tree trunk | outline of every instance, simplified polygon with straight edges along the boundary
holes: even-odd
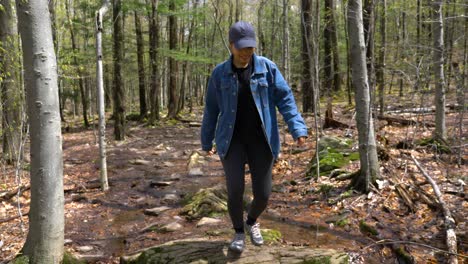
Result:
[[[114,73],[113,96],[114,105],[113,106],[114,128],[114,136],[115,140],[125,140],[125,127],[126,123],[125,114],[125,90],[122,73],[123,53],[122,45],[123,40],[122,23],[123,21],[121,13],[122,5],[121,0],[113,0],[113,22],[114,29],[113,36],[114,48],[113,46],[114,62]]]
[[[312,62],[311,45],[312,17],[311,15],[312,11],[312,0],[301,0],[301,24],[302,46],[302,50],[301,54],[302,58],[302,83],[303,105],[303,112],[314,112],[314,91],[312,85]]]
[[[236,22],[240,21],[241,17],[241,11],[242,7],[240,2],[242,1],[236,0],[236,4],[235,17],[235,22]]]
[[[104,95],[103,66],[102,41],[103,21],[103,17],[107,12],[110,5],[110,0],[105,0],[102,7],[96,12],[96,46],[97,66],[96,75],[98,106],[99,128],[99,143],[100,165],[100,175],[101,189],[106,192],[109,188],[107,174],[107,168],[106,139],[105,102]]]
[[[0,6],[4,7],[0,11],[0,83],[1,93],[2,115],[2,156],[3,160],[10,164],[18,159],[19,149],[21,141],[21,97],[21,91],[20,86],[17,81],[18,71],[15,67],[18,63],[18,59],[15,50],[15,44],[17,36],[16,20],[13,14],[12,4],[10,0],[0,0]]]
[[[361,191],[368,192],[371,184],[377,179],[379,170],[373,124],[370,105],[370,93],[367,79],[366,56],[366,47],[364,39],[362,12],[362,5],[361,0],[349,0],[348,5],[347,21],[349,32],[352,73],[352,80],[355,91],[356,115],[356,119],[358,131],[360,162],[360,173],[353,179],[352,184],[357,190]]]
[[[435,81],[435,100],[436,114],[435,119],[436,127],[434,132],[436,137],[440,137],[442,139],[446,139],[445,110],[445,96],[444,65],[444,58],[443,54],[444,50],[443,26],[442,9],[442,5],[441,1],[435,1],[431,4],[433,4],[434,17],[433,34],[434,39],[433,60],[433,66]]]
[[[336,25],[335,12],[335,2],[332,0],[327,0],[331,2],[331,15],[330,24],[331,44],[333,59],[333,90],[337,92],[341,90],[341,84],[342,80],[341,76],[340,65],[339,52],[337,34],[338,33]]]
[[[386,0],[382,0],[382,8],[380,28],[381,40],[381,45],[379,51],[379,60],[377,74],[377,85],[379,88],[379,96],[380,114],[383,115],[385,110],[385,74],[386,52]]]
[[[364,34],[365,38],[366,52],[366,57],[368,76],[368,82],[370,93],[374,92],[375,84],[375,71],[374,50],[374,46],[375,40],[374,42],[375,28],[375,16],[374,7],[375,5],[374,0],[364,0],[363,19]]]
[[[262,19],[264,18],[264,9],[267,2],[266,0],[261,0],[259,4],[259,6],[257,10],[257,27],[258,39],[259,43],[258,43],[256,52],[260,55],[265,55],[265,51],[264,53],[266,43],[265,42],[265,36],[262,23]]]
[[[283,0],[283,41],[282,45],[283,49],[282,56],[282,68],[281,70],[284,76],[287,83],[291,82],[290,81],[289,56],[290,58],[289,41],[289,20],[288,18],[289,14],[288,9],[289,11],[289,0]]]
[[[87,114],[88,107],[88,102],[86,94],[84,85],[83,74],[81,70],[80,71],[80,66],[77,58],[78,50],[75,35],[73,21],[71,14],[70,0],[65,0],[65,4],[66,8],[67,18],[69,25],[73,55],[73,61],[76,68],[77,69],[79,86],[82,105],[83,120],[85,128],[89,128],[88,113]]]
[[[145,118],[147,114],[146,97],[146,81],[144,61],[144,45],[143,40],[141,23],[141,19],[137,11],[134,11],[135,28],[136,32],[137,50],[138,71],[139,85],[139,92],[140,114],[140,119]]]
[[[158,55],[159,31],[159,27],[157,21],[157,14],[158,0],[151,0],[151,9],[149,31],[150,46],[149,49],[151,72],[151,78],[150,101],[150,114],[149,123],[153,124],[160,119],[159,109],[160,105],[160,94],[159,71],[159,66],[157,60]]]
[[[417,0],[417,4],[416,25],[416,79],[414,87],[414,91],[418,91],[420,86],[420,63],[422,58],[420,50],[421,42],[421,1],[423,0]],[[406,21],[403,21],[403,26],[405,22]],[[405,39],[403,39],[404,43]]]
[[[178,102],[177,87],[178,65],[177,61],[171,57],[169,59],[169,88],[168,86],[169,91],[168,110],[168,118],[176,118],[177,114],[177,106]],[[169,46],[170,50],[177,50],[177,41],[178,43],[177,34],[177,18],[173,13],[169,17]],[[176,10],[175,0],[170,0],[169,9],[171,12],[175,12]]]
[[[332,3],[329,3],[333,0],[325,0],[324,12],[324,23],[325,25],[323,33],[324,41],[323,40],[324,50],[324,74],[323,89],[327,92],[328,96],[331,96],[333,88],[333,74],[332,61],[333,55],[331,49],[331,36],[332,32],[330,26]]]
[[[324,61],[325,87],[330,95],[335,91],[339,91],[341,88],[341,81],[339,65],[338,43],[337,38],[337,34],[334,11],[335,5],[333,0],[325,0],[324,15],[325,24],[324,33]]]
[[[56,60],[52,35],[50,17],[43,14],[49,14],[47,1],[32,0],[28,1],[17,0],[17,11],[20,31],[22,39],[23,59],[27,103],[30,126],[30,142],[31,164],[30,170],[31,180],[31,198],[29,218],[29,231],[23,250],[24,255],[29,256],[30,263],[62,263],[64,248],[64,204],[61,125],[60,120],[58,94]]]
[[[52,27],[52,32],[54,47],[55,52],[57,60],[57,67],[58,77],[61,73],[60,68],[60,55],[59,50],[60,52],[59,44],[59,40],[57,35],[56,14],[55,9],[56,11],[56,5],[57,1],[55,0],[49,0],[49,6],[50,16]],[[58,79],[58,86],[59,106],[60,112],[61,122],[66,122],[63,112],[64,105],[64,101],[62,99],[63,89],[61,80],[59,76]]]

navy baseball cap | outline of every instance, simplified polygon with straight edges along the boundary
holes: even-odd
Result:
[[[243,21],[239,21],[234,24],[231,27],[229,31],[229,42],[233,42],[236,49],[240,49],[248,47],[256,47],[256,36],[255,31],[253,27],[250,23]]]

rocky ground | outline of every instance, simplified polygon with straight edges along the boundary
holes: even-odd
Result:
[[[399,148],[398,144],[409,139],[422,139],[430,136],[430,127],[406,126],[381,120],[377,136],[383,151],[381,155],[381,179],[370,194],[363,195],[348,189],[350,180],[340,180],[327,174],[316,179],[307,173],[315,153],[315,135],[311,135],[305,149],[297,149],[291,137],[282,131],[283,152],[274,169],[274,186],[269,207],[260,220],[262,228],[275,230],[277,235],[262,250],[248,245],[247,257],[257,250],[268,252],[273,248],[304,248],[308,250],[322,249],[348,253],[353,263],[395,263],[398,251],[406,252],[415,263],[443,263],[447,258],[443,217],[435,202],[432,189],[411,160],[411,154],[420,162],[439,185],[455,219],[459,253],[467,255],[466,221],[468,215],[465,184],[467,180],[466,151],[462,157],[463,165],[457,166],[457,154],[444,154],[433,144],[422,144]],[[167,120],[153,128],[132,122],[125,142],[113,142],[110,127],[108,133],[108,170],[110,190],[104,193],[98,188],[99,167],[96,131],[74,128],[63,134],[65,207],[66,226],[65,233],[67,251],[92,263],[119,263],[122,256],[128,256],[147,248],[178,240],[212,241],[217,252],[224,252],[231,235],[230,222],[225,213],[212,214],[200,221],[203,216],[183,214],[184,208],[194,195],[201,190],[223,184],[223,172],[217,156],[207,157],[200,151],[199,130],[200,113],[183,116],[193,123]],[[0,198],[0,259],[4,262],[12,259],[20,250],[28,232],[29,191],[25,191],[9,199]],[[359,162],[352,158],[358,132],[352,128],[328,128],[323,133],[348,142],[345,159],[341,169],[346,172],[354,172],[359,166]],[[28,185],[27,159],[18,177],[15,177],[15,168],[4,164],[0,193],[14,190],[19,184]],[[352,124],[352,113],[345,108],[338,108],[342,123]],[[402,199],[401,193],[406,191],[411,198],[409,204]],[[313,118],[309,116],[306,122],[313,127]],[[195,248],[203,248],[205,244],[197,242]],[[468,260],[460,255],[460,263]],[[455,122],[457,117],[454,113],[451,118]],[[18,217],[18,211],[22,211],[23,217]],[[247,192],[246,201],[252,195]],[[332,164],[336,162],[332,154]],[[393,241],[405,241],[398,244]]]

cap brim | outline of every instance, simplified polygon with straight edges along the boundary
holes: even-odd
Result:
[[[236,49],[239,49],[251,47],[255,48],[256,46],[256,40],[254,39],[240,39],[240,40],[234,43]]]

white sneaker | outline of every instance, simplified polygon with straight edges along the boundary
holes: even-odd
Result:
[[[262,236],[261,234],[260,225],[258,222],[251,226],[247,224],[246,225],[248,232],[249,232],[252,244],[259,246],[264,244],[264,241]]]
[[[235,252],[236,252],[240,253],[243,252],[245,245],[245,234],[243,233],[235,233],[234,237],[230,245],[229,244],[229,249]]]

